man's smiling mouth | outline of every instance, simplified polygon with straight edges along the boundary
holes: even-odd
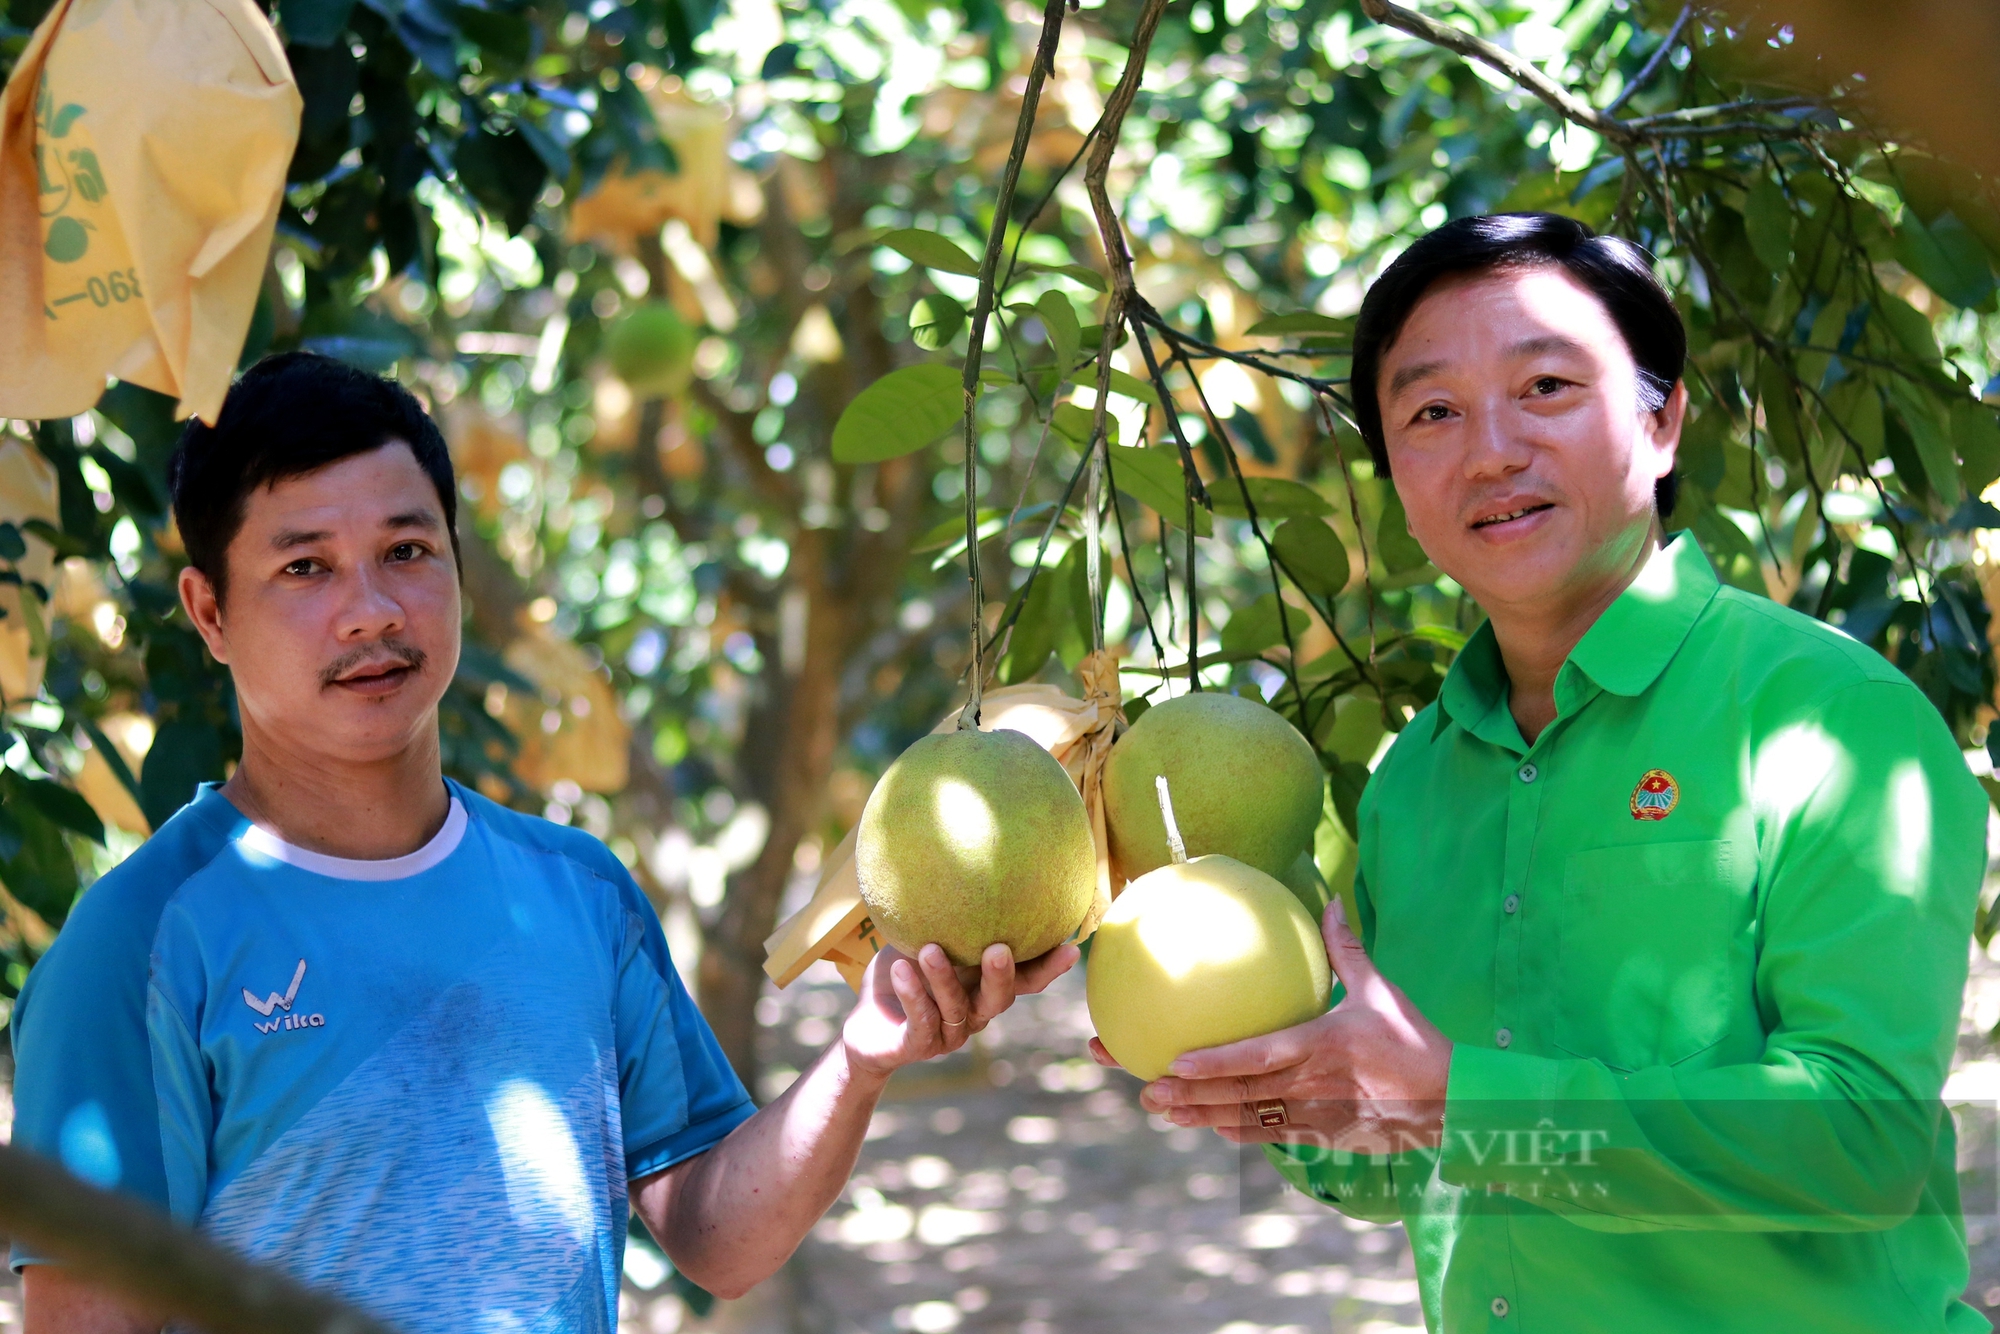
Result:
[[[1553,508],[1553,504],[1544,502],[1499,514],[1485,517],[1474,521],[1471,526],[1475,529],[1489,527],[1509,522]]]

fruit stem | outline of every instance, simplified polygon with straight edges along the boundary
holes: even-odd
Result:
[[[1157,775],[1156,780],[1156,791],[1173,862],[1178,865],[1188,861],[1184,843],[1177,825],[1167,779],[1164,775]]]

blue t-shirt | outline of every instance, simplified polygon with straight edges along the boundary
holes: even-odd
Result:
[[[212,786],[82,897],[63,932],[32,971],[14,1012],[16,1143],[61,1160],[77,1175],[152,1201],[216,1239],[334,1292],[410,1332],[614,1330],[628,1211],[626,1183],[710,1148],[755,1110],[674,970],[656,915],[618,861],[590,835],[505,809],[453,783],[451,815],[435,840],[405,858],[355,862],[295,849],[252,825]],[[16,1269],[38,1258],[17,1247]]]

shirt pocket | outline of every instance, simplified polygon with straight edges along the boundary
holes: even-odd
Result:
[[[1733,845],[1725,839],[1591,849],[1570,854],[1565,866],[1560,922],[1558,1047],[1624,1071],[1679,1062],[1713,1045],[1726,1035],[1731,1015],[1729,954],[1739,896]]]

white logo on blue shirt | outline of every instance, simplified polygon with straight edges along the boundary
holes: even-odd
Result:
[[[307,969],[307,962],[301,957],[288,988],[282,995],[274,991],[261,1001],[246,987],[241,992],[247,1005],[260,1015],[267,1016],[280,1009],[288,1013],[267,1023],[252,1022],[259,1033],[270,1033],[281,1029],[293,1029],[324,1026],[324,1017],[318,1013],[295,1017],[290,1012]]]

